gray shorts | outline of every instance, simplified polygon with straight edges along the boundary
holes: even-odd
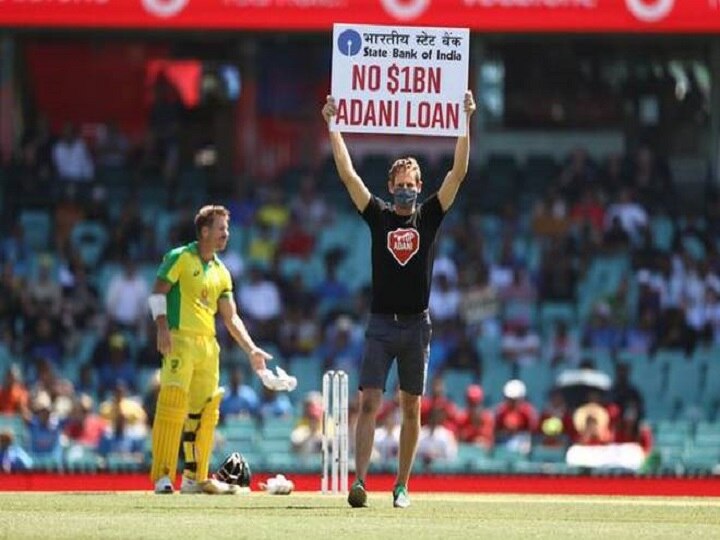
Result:
[[[397,366],[400,389],[412,395],[422,395],[425,388],[431,336],[431,322],[428,312],[411,315],[399,315],[371,314],[366,331],[365,347],[360,376],[360,389],[373,388],[385,390],[385,386],[392,363],[397,357]]]

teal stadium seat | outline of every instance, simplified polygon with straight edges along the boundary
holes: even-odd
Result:
[[[92,221],[85,221],[76,224],[71,233],[71,243],[74,249],[78,252],[81,259],[85,265],[91,268],[95,268],[104,252],[108,241],[108,234],[103,225],[98,222]]]
[[[474,374],[468,371],[449,369],[442,373],[444,383],[446,396],[459,406],[464,406],[466,401],[465,396],[466,390],[468,386],[476,382]]]
[[[562,447],[551,447],[539,445],[533,448],[531,455],[532,461],[543,463],[565,463],[566,450]]]
[[[41,252],[48,248],[51,229],[51,217],[49,212],[44,210],[23,210],[20,216],[20,223],[23,229],[25,238],[34,251]]]

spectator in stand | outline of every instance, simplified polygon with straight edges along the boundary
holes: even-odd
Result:
[[[5,263],[2,268],[2,274],[0,277],[0,344],[4,341],[9,342],[19,337],[21,326],[25,321],[23,314],[23,290],[24,284],[22,279],[14,274],[12,263]]]
[[[18,221],[13,224],[10,234],[4,238],[0,244],[0,265],[6,268],[10,268],[13,275],[19,278],[25,278],[29,277],[30,270],[34,255],[33,249],[26,237],[22,224]]]
[[[501,347],[501,352],[503,359],[508,363],[514,366],[525,365],[531,365],[537,362],[540,357],[540,339],[537,333],[529,328],[529,323],[523,320],[519,320],[511,324],[507,324],[502,338]]]
[[[316,317],[312,315],[313,305],[307,305],[303,306],[295,304],[289,304],[280,326],[278,338],[278,344],[283,357],[290,358],[297,356],[304,356],[312,354],[316,349],[320,340],[320,332]],[[309,309],[310,313],[306,313]]]
[[[97,164],[102,167],[115,168],[122,168],[126,165],[129,149],[129,142],[126,136],[120,130],[116,122],[109,122],[103,126],[99,131],[96,146]]]
[[[479,381],[482,375],[482,359],[475,345],[474,340],[463,334],[457,347],[451,351],[446,364],[448,368],[472,372]]]
[[[627,173],[625,164],[625,160],[622,154],[618,153],[614,153],[609,155],[603,168],[601,179],[602,189],[611,196],[616,196],[623,187],[627,185]]]
[[[49,124],[45,117],[39,117],[35,123],[29,127],[22,137],[21,143],[22,158],[26,168],[26,178],[36,179],[40,181],[39,186],[48,185],[54,173],[53,156],[53,151],[56,142],[56,138],[51,132]]]
[[[631,238],[627,231],[623,227],[619,216],[614,216],[611,222],[603,236],[603,245],[606,251],[613,253],[620,253],[625,252],[630,249]]]
[[[429,423],[431,411],[435,409],[441,409],[443,412],[442,422],[454,431],[456,430],[457,424],[458,411],[456,405],[446,396],[445,389],[445,382],[441,375],[436,375],[432,380],[430,392],[422,397],[420,410],[421,414],[421,424],[425,425]]]
[[[0,473],[10,473],[26,471],[31,469],[33,464],[32,458],[28,454],[22,447],[15,442],[15,437],[12,431],[4,430],[0,432]]]
[[[635,155],[634,166],[631,180],[631,184],[637,193],[639,201],[649,209],[663,209],[667,211],[674,211],[676,204],[675,190],[668,170],[656,157],[649,146],[645,145],[639,147]]]
[[[592,314],[582,340],[584,348],[613,351],[620,349],[623,343],[623,333],[621,328],[613,324],[611,317],[611,310],[609,305],[605,302],[601,302],[595,308]]]
[[[576,409],[573,414],[573,424],[575,428],[576,436],[576,443],[583,445],[591,445],[606,444],[612,441],[613,433],[613,429],[619,417],[619,409],[615,404],[611,403],[608,405],[603,404],[601,394],[598,390],[589,392],[587,402]]]
[[[625,332],[624,347],[625,350],[632,353],[646,355],[654,355],[657,348],[656,339],[657,341],[656,331],[657,321],[651,310],[647,310],[641,314],[637,323],[628,327]]]
[[[615,428],[614,433],[613,442],[617,444],[634,443],[639,444],[646,456],[652,451],[653,443],[652,431],[648,425],[641,422],[640,410],[636,403],[631,402],[627,402],[623,412]]]
[[[474,384],[467,387],[466,394],[466,408],[458,416],[457,424],[458,424],[459,441],[480,446],[488,450],[492,449],[494,445],[494,429],[495,419],[492,411],[483,407],[484,395],[483,389],[480,385]]]
[[[253,388],[243,383],[243,373],[239,366],[234,366],[230,374],[229,389],[224,396],[220,406],[220,413],[223,418],[232,417],[248,416],[253,417],[257,416],[259,412],[259,400],[257,394]]]
[[[38,275],[36,279],[30,281],[25,292],[23,309],[25,316],[30,318],[41,317],[49,317],[56,318],[60,316],[62,297],[62,290],[59,283],[52,274],[53,264],[51,258],[42,256],[39,261]]]
[[[555,388],[550,391],[547,404],[541,413],[538,428],[539,445],[549,447],[566,447],[574,438],[574,428],[572,416],[561,391]]]
[[[147,388],[142,401],[142,407],[146,415],[147,423],[147,427],[151,429],[154,420],[157,404],[157,400],[160,390],[160,369],[157,369],[153,374],[148,383]]]
[[[290,211],[284,199],[285,195],[284,191],[275,186],[271,186],[266,190],[263,204],[258,208],[257,217],[259,224],[268,226],[271,230],[276,231],[286,227],[290,218]]]
[[[596,234],[602,234],[604,223],[605,210],[603,206],[597,189],[587,187],[583,190],[581,199],[573,205],[570,215],[571,219],[577,227],[581,228],[587,226]]]
[[[149,295],[149,290],[147,282],[137,271],[135,263],[132,259],[127,259],[124,265],[123,271],[114,275],[111,279],[108,288],[106,299],[107,311],[111,321],[116,324],[119,328],[134,332],[139,331],[147,316],[147,299]]]
[[[543,252],[540,265],[539,290],[541,301],[574,301],[577,287],[578,271],[575,263],[569,253],[569,249],[562,240],[555,238]]]
[[[561,364],[565,364],[569,366],[578,366],[580,359],[580,348],[577,338],[569,331],[567,321],[558,319],[555,323],[555,329],[552,336],[547,343],[547,348],[546,357],[549,361],[552,368]]]
[[[707,331],[711,340],[711,344],[716,345],[714,346],[720,345],[720,284],[710,283],[706,290],[706,299],[705,308],[707,324]]]
[[[108,426],[108,422],[93,412],[93,402],[91,397],[83,394],[76,397],[74,401],[72,410],[64,425],[63,431],[70,444],[74,444],[95,450],[99,448],[100,441],[105,431]]]
[[[259,415],[262,419],[275,418],[291,418],[294,413],[292,404],[286,392],[277,392],[270,389],[263,385],[260,396],[258,409]]]
[[[247,251],[247,258],[252,270],[252,267],[264,268],[267,269],[277,257],[279,245],[279,238],[277,233],[266,223],[262,222],[258,222],[257,227],[257,232],[250,239]]]
[[[348,315],[342,315],[331,325],[327,328],[324,342],[317,352],[318,356],[323,360],[324,369],[344,370],[349,373],[357,373],[359,369],[363,352],[362,331],[360,327],[354,323]]]
[[[648,215],[646,209],[636,202],[633,196],[632,191],[627,188],[621,191],[617,201],[609,206],[605,218],[605,227],[606,231],[617,230],[618,226],[628,235],[633,244],[640,244],[642,230],[648,226]]]
[[[318,392],[311,392],[306,395],[303,405],[303,414],[298,424],[293,430],[290,437],[293,452],[299,455],[311,455],[320,453],[322,446],[322,419],[323,415],[322,398]]]
[[[302,178],[298,192],[292,200],[290,204],[291,213],[297,218],[298,222],[303,223],[309,233],[314,234],[318,232],[324,227],[329,225],[332,220],[332,214],[328,206],[322,196],[318,194],[316,182],[311,176],[307,175]]]
[[[633,251],[632,256],[633,268],[638,271],[638,277],[642,271],[648,273],[656,270],[658,260],[661,256],[661,252],[655,245],[651,227],[645,225],[639,232],[641,238],[639,243]]]
[[[429,309],[431,317],[434,323],[439,324],[458,319],[461,296],[459,289],[450,280],[447,274],[441,273],[434,276],[434,285],[431,289],[429,301]]]
[[[20,415],[26,418],[29,414],[29,396],[28,391],[22,381],[22,374],[18,364],[12,364],[7,368],[0,391],[0,415]]]
[[[537,290],[531,279],[527,270],[521,267],[515,267],[513,271],[511,283],[500,291],[501,298],[505,303],[532,304],[537,300]]]
[[[503,234],[500,250],[500,254],[496,261],[490,266],[489,277],[490,284],[498,290],[502,290],[512,282],[513,269],[522,263],[514,254],[513,241],[513,236],[511,232],[507,232]]]
[[[270,338],[277,335],[277,329],[279,324],[282,307],[279,289],[273,281],[264,276],[261,269],[256,266],[251,266],[247,282],[242,284],[238,292],[238,303],[245,315],[243,318],[250,332],[259,340]]]
[[[559,177],[559,190],[567,200],[572,201],[577,200],[582,192],[594,186],[597,180],[597,171],[586,149],[581,147],[573,149]]]
[[[461,296],[459,310],[461,320],[465,324],[467,333],[472,336],[496,336],[500,334],[499,321],[500,302],[497,289],[489,283],[489,275],[487,266],[482,265],[474,276],[465,272],[461,274]]]
[[[458,452],[456,436],[453,431],[445,427],[445,409],[441,407],[434,407],[430,412],[427,424],[421,428],[418,444],[417,455],[421,462],[426,465],[437,462],[449,462],[455,460]]]
[[[371,460],[384,465],[390,463],[394,462],[397,458],[399,450],[400,434],[400,425],[399,410],[395,409],[392,413],[386,414],[383,418],[378,420],[378,425],[375,430],[374,444],[372,456]]]
[[[27,357],[34,358],[43,358],[50,361],[53,365],[57,367],[61,365],[64,352],[64,348],[60,336],[60,329],[57,320],[46,317],[41,317],[35,322],[34,327],[27,338],[26,353]]]
[[[124,416],[126,425],[138,430],[142,432],[147,430],[147,416],[140,402],[127,396],[127,389],[121,382],[116,384],[112,397],[103,401],[100,405],[99,410],[100,416],[113,425],[115,425],[115,419],[118,414]]]
[[[47,393],[42,392],[38,394],[33,403],[33,416],[26,419],[30,436],[30,451],[33,456],[46,457],[52,460],[57,466],[61,466],[62,454],[62,441],[63,437],[61,427],[57,417],[51,412],[51,398]]]
[[[115,412],[111,425],[107,427],[100,441],[98,449],[98,453],[105,458],[112,457],[119,458],[125,461],[140,463],[144,460],[144,451],[146,443],[146,431],[143,426],[129,424],[128,419],[122,414]]]
[[[94,166],[87,146],[85,142],[80,136],[76,127],[71,124],[66,124],[63,129],[62,137],[56,142],[53,148],[53,162],[59,178],[65,185],[63,191],[68,186],[73,185],[79,182],[89,182],[93,179],[94,173]]]
[[[78,394],[86,394],[96,401],[100,390],[97,383],[96,371],[91,363],[88,363],[81,366],[76,386],[76,390]]]
[[[31,389],[30,396],[36,396],[42,392],[50,393],[56,385],[58,380],[52,362],[45,358],[37,358],[28,373],[27,379]]]
[[[638,420],[644,419],[644,400],[642,395],[638,388],[632,384],[630,380],[631,366],[624,362],[616,364],[615,373],[615,379],[610,390],[610,401],[619,408],[619,414],[623,414],[626,408],[630,406],[634,407]]]
[[[637,274],[638,292],[636,318],[641,320],[645,316],[650,316],[655,323],[660,319],[662,310],[660,293],[654,285],[651,273],[647,270],[640,270]]]
[[[83,265],[78,265],[72,278],[72,282],[64,288],[64,296],[61,311],[62,324],[65,331],[71,334],[90,328],[97,328],[99,324],[100,302],[98,293],[95,287],[89,283],[87,274]]]
[[[571,222],[567,214],[567,207],[565,201],[556,194],[552,194],[545,200],[536,202],[535,206],[532,213],[531,224],[533,234],[541,239],[558,239],[566,236],[569,231],[571,226]]]
[[[315,237],[309,233],[305,223],[302,222],[296,214],[291,214],[290,223],[285,229],[279,244],[277,251],[277,256],[282,257],[295,257],[303,259],[307,259],[312,255],[314,247]]]
[[[153,247],[154,239],[150,240],[147,234],[152,232],[143,222],[137,200],[132,199],[123,206],[117,223],[110,230],[110,243],[108,249],[108,257],[114,261],[119,261],[128,256],[134,259],[138,257],[149,256]]]
[[[530,452],[532,443],[531,437],[537,428],[538,419],[536,410],[526,399],[526,387],[524,383],[516,378],[507,382],[503,388],[504,401],[499,404],[495,412],[495,434],[496,446],[501,446],[511,451],[526,454]]]
[[[64,252],[70,248],[70,238],[73,228],[79,223],[83,221],[86,216],[86,211],[84,206],[76,195],[72,194],[62,196],[55,206],[54,211],[54,226],[53,230],[54,246],[57,251]]]
[[[327,314],[342,307],[350,301],[351,294],[346,284],[337,277],[338,266],[345,255],[344,251],[338,249],[334,249],[327,252],[324,259],[325,271],[325,277],[317,286],[314,291],[314,295],[318,304],[318,308],[321,314]]]
[[[99,388],[101,396],[114,389],[119,382],[133,393],[136,389],[136,383],[137,375],[135,365],[130,358],[126,339],[121,333],[117,332],[110,336],[109,341],[109,355],[102,363],[99,374]]]

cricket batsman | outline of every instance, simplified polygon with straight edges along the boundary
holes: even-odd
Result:
[[[238,486],[208,477],[215,428],[219,418],[219,407],[224,390],[219,387],[219,346],[215,337],[215,315],[219,312],[229,333],[247,355],[253,369],[267,387],[277,391],[292,391],[298,382],[278,367],[275,374],[265,366],[272,357],[254,343],[238,313],[232,293],[232,282],[229,272],[216,253],[226,248],[229,236],[229,211],[222,206],[207,205],[201,208],[194,219],[198,240],[170,251],[166,254],[158,271],[155,285],[149,300],[149,306],[157,328],[157,347],[162,356],[160,387],[152,433],[152,458],[151,477],[156,494],[173,494],[181,436],[185,462],[180,493],[236,494]]]

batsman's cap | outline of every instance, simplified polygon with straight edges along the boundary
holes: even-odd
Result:
[[[507,382],[504,386],[503,391],[503,395],[508,399],[512,399],[516,400],[525,398],[526,394],[526,387],[522,380],[514,379]]]
[[[483,390],[481,386],[476,384],[472,384],[466,388],[466,398],[469,403],[474,404],[480,404],[484,399],[484,394]]]

